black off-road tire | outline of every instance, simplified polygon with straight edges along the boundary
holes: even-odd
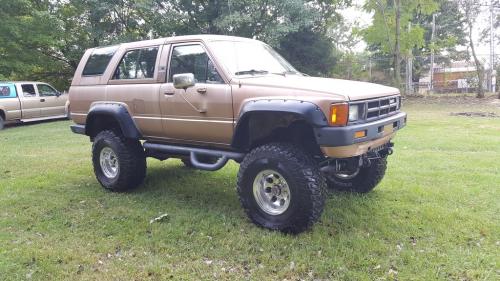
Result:
[[[0,114],[0,130],[3,130],[5,125],[5,122],[2,116]]]
[[[367,193],[373,190],[380,182],[384,177],[387,166],[387,158],[378,158],[380,159],[371,160],[371,165],[367,167],[360,168],[359,172],[354,178],[350,179],[342,179],[335,176],[331,174],[325,175],[329,188],[334,190],[361,193]]]
[[[310,228],[320,217],[324,207],[326,195],[326,181],[312,157],[303,150],[292,144],[286,143],[269,143],[256,148],[247,155],[242,162],[239,168],[237,190],[241,204],[250,220],[258,226],[287,233],[297,234]],[[274,170],[281,174],[289,186],[290,194],[290,202],[287,209],[281,214],[271,215],[264,211],[257,202],[253,190],[254,180],[260,172],[269,169]]]
[[[120,133],[110,130],[106,130],[99,133],[94,140],[92,150],[92,158],[95,175],[100,184],[106,189],[117,192],[127,191],[136,187],[142,183],[146,175],[146,159],[143,147],[142,146],[139,141],[124,138]],[[118,161],[118,174],[112,178],[106,176],[101,167],[100,160],[101,151],[108,146],[116,154]]]

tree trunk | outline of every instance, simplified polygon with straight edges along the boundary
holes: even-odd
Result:
[[[483,76],[484,71],[483,67],[476,54],[473,41],[472,38],[472,24],[469,24],[469,42],[473,58],[475,63],[477,76],[478,76],[478,85],[476,98],[484,98],[485,96],[483,87],[484,79],[484,74]]]
[[[400,61],[401,61],[400,56],[400,0],[394,0],[394,4],[396,9],[396,32],[395,39],[394,60],[394,72],[396,87],[400,88],[401,84],[401,80]]]

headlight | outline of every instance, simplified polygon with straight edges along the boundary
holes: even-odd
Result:
[[[349,108],[349,121],[357,121],[359,118],[360,111],[359,109],[359,105],[350,105]]]

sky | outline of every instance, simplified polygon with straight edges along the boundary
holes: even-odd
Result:
[[[345,19],[348,23],[352,24],[357,21],[361,27],[365,27],[371,24],[371,15],[362,10],[362,5],[366,2],[363,0],[353,0],[353,6],[343,10],[341,13]],[[479,32],[489,25],[489,18],[490,16],[488,7],[482,7],[481,13],[478,17],[477,24],[476,22],[477,27],[473,35],[476,49],[476,52],[479,54],[488,55],[490,51],[489,43],[483,43],[479,41]],[[366,43],[362,41],[356,46],[355,51],[361,52],[366,48]],[[495,52],[498,56],[500,53],[500,45],[496,44]]]

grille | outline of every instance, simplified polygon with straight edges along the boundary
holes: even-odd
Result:
[[[392,96],[390,97],[386,97],[378,99],[366,101],[365,110],[366,108],[366,120],[371,120],[383,118],[387,116],[391,115],[399,111],[400,103],[400,96]]]

